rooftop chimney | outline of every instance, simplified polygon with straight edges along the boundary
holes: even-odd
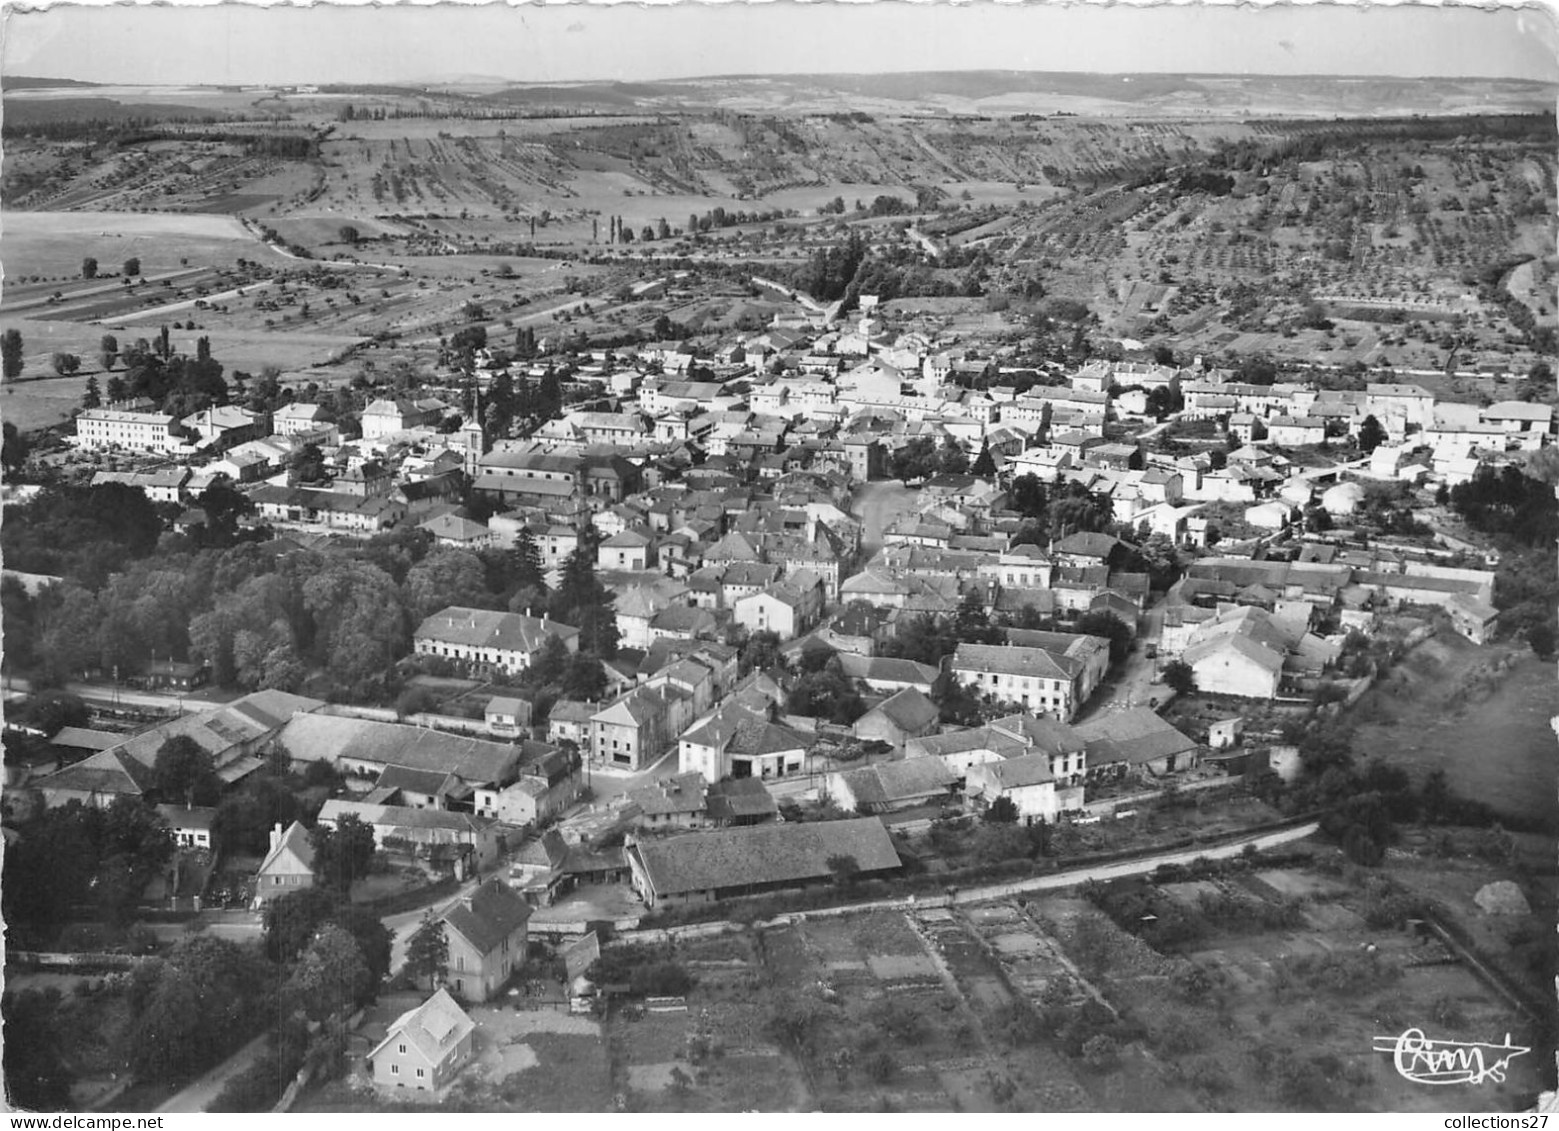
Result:
[[[273,827],[269,834],[270,848],[273,850],[277,848],[282,838],[283,827],[281,823],[277,822]]]

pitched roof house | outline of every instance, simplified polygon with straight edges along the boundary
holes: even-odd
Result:
[[[523,898],[500,879],[492,878],[458,901],[442,915],[449,949],[447,978],[461,996],[467,1000],[486,1001],[496,996],[525,960],[528,923],[532,908]]]
[[[473,1054],[475,1025],[444,988],[440,988],[423,1004],[403,1014],[390,1025],[385,1037],[367,1056],[375,1084],[436,1091],[451,1081]]]
[[[936,758],[918,758],[906,760],[882,762],[862,768],[828,775],[827,791],[843,809],[862,813],[882,813],[929,803],[950,796],[959,776]]]
[[[897,692],[870,710],[855,722],[853,729],[856,738],[865,741],[881,741],[900,750],[909,739],[931,734],[935,731],[940,711],[937,705],[918,689],[911,687]]]
[[[300,822],[294,821],[284,832],[278,824],[270,833],[270,848],[257,873],[254,901],[256,909],[270,900],[303,888],[312,887],[314,882],[313,864],[315,854],[306,829]]]

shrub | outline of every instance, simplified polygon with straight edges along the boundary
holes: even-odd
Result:
[[[1119,1047],[1114,1038],[1107,1034],[1098,1034],[1085,1041],[1082,1047],[1082,1060],[1091,1068],[1097,1071],[1111,1071],[1119,1064]]]
[[[869,1077],[878,1084],[889,1082],[897,1076],[899,1069],[898,1063],[889,1051],[883,1050],[875,1053],[868,1057],[864,1066]]]

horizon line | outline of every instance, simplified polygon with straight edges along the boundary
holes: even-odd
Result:
[[[1256,72],[1159,70],[1108,71],[972,67],[963,68],[839,71],[786,71],[691,74],[634,79],[612,78],[562,78],[545,80],[473,75],[468,85],[487,85],[496,81],[512,86],[554,87],[559,86],[637,86],[665,83],[767,79],[824,79],[828,78],[991,74],[1120,77],[1177,77],[1193,79],[1380,80],[1419,82],[1464,82],[1469,81],[1532,84],[1559,88],[1559,80],[1511,75],[1466,74],[1456,75],[1409,75],[1377,72]],[[179,81],[147,82],[97,81],[65,75],[17,74],[0,78],[0,93],[12,82],[28,80],[66,82],[95,87],[225,87],[242,86],[271,88],[303,85],[353,87],[424,87],[434,85],[462,86],[461,81],[386,79],[362,81],[296,80],[281,82],[249,81]]]

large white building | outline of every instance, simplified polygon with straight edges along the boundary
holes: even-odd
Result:
[[[166,452],[182,446],[182,441],[173,434],[177,419],[168,413],[146,412],[101,407],[84,410],[76,419],[76,442],[78,447],[96,449],[115,447],[152,452]]]
[[[1071,720],[1081,704],[1079,680],[1085,665],[1072,657],[1052,653],[1041,648],[970,644],[959,645],[948,665],[952,676],[989,701],[1017,704],[1028,710],[1066,722]]]
[[[417,654],[438,656],[469,663],[477,667],[515,673],[526,670],[551,636],[559,638],[570,653],[578,651],[579,629],[556,622],[519,614],[452,606],[426,618],[414,633],[414,649]]]

